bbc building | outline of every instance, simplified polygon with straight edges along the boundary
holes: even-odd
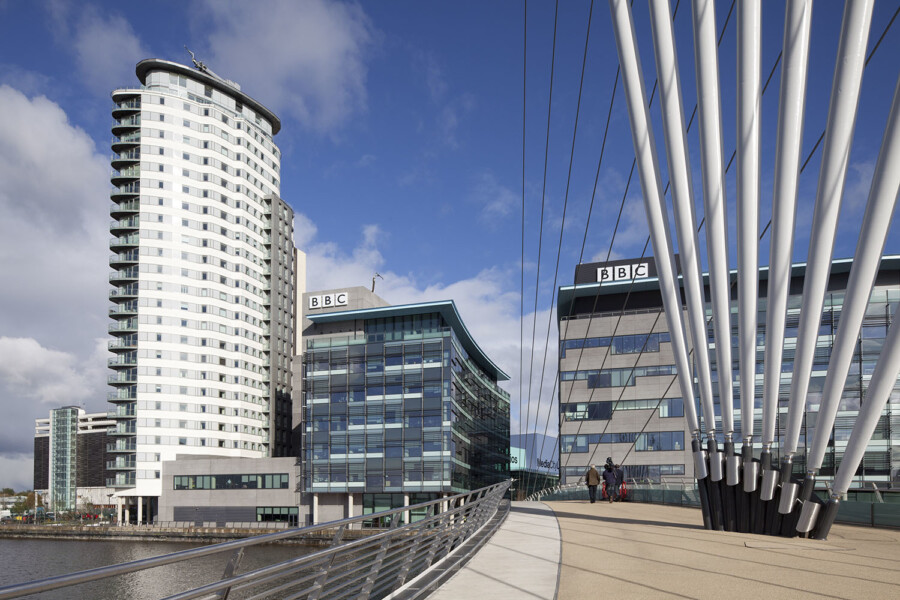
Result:
[[[693,479],[690,439],[677,374],[653,258],[578,265],[574,285],[558,289],[560,446],[560,474],[562,483],[576,483],[591,464],[603,464],[608,457],[624,466],[627,481],[679,481]],[[820,478],[828,481],[839,464],[887,332],[900,304],[900,256],[885,256],[882,260],[852,363]],[[797,473],[806,471],[806,431],[814,427],[835,333],[838,325],[852,261],[846,258],[832,263],[798,455],[793,462]],[[853,487],[891,487],[900,484],[900,388],[898,382],[866,452]],[[806,264],[793,264],[789,295],[776,434],[776,447],[784,433]],[[757,338],[756,397],[762,397],[768,268],[760,268],[759,307]],[[732,319],[735,432],[742,430],[738,380],[737,318]],[[755,409],[755,431],[761,432],[762,410]],[[717,430],[721,431],[718,394],[715,394]],[[713,381],[717,380],[715,353],[710,353]],[[732,314],[737,312],[736,286],[732,286]],[[713,342],[711,325],[708,342]]]
[[[305,521],[311,524],[401,507],[475,489],[507,479],[510,472],[509,395],[497,385],[509,377],[482,351],[464,324],[452,300],[393,306],[362,286],[304,294],[302,298],[302,361],[301,386],[295,386],[295,437],[302,449]]]

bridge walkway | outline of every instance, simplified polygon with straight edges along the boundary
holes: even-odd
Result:
[[[702,527],[699,509],[632,503],[589,503],[585,501],[514,502],[512,513],[493,539],[453,578],[431,597],[440,600],[475,598],[557,598],[561,600],[663,598],[839,598],[900,599],[900,530],[834,525],[827,541],[792,539],[736,533],[706,531]]]

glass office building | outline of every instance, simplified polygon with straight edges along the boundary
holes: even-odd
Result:
[[[558,310],[560,341],[560,458],[562,482],[577,482],[591,462],[603,463],[608,456],[624,464],[628,479],[677,480],[693,478],[689,433],[683,418],[683,406],[658,285],[651,258],[603,264],[578,265],[575,285],[560,288]],[[900,256],[883,257],[864,321],[819,480],[827,482],[839,465],[887,332],[900,304]],[[852,260],[836,260],[832,264],[800,439],[799,454],[793,461],[795,473],[806,472],[806,442],[811,441],[831,353],[841,314]],[[899,379],[859,468],[855,487],[896,487],[900,481],[900,383]],[[793,265],[788,304],[774,455],[778,452],[786,425],[802,292],[806,264]],[[758,452],[762,417],[761,403],[766,342],[765,329],[768,268],[761,269],[757,341],[755,433]],[[740,442],[741,421],[737,337],[737,286],[732,287],[732,320],[735,441]],[[714,384],[717,430],[721,430],[715,352],[710,352]],[[707,341],[712,350],[714,339],[711,324]],[[617,269],[627,276],[616,279]]]
[[[315,299],[322,294],[305,294],[303,395],[305,491],[315,495],[314,505],[325,505],[331,495],[331,502],[346,505],[346,495],[361,494],[349,500],[349,507],[365,514],[483,487],[509,477],[509,395],[496,384],[509,377],[488,358],[467,331],[452,301],[358,309],[318,310]],[[371,294],[363,288],[353,288],[357,294]]]

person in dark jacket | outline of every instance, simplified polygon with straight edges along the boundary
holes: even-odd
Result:
[[[610,503],[614,502],[617,495],[616,484],[616,473],[612,464],[607,464],[605,469],[602,474],[608,499]]]
[[[601,477],[594,465],[591,465],[589,469],[584,475],[585,482],[588,487],[590,502],[595,504],[596,498],[596,494],[597,488],[600,483]]]
[[[624,472],[620,465],[616,464],[614,467],[614,471],[616,476],[615,490],[617,495],[617,501],[622,500],[621,495],[622,486],[624,482]]]

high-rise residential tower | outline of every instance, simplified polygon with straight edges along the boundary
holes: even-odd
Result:
[[[131,498],[144,521],[155,512],[151,503],[144,512],[144,501],[159,496],[161,463],[180,454],[243,457],[287,456],[291,449],[290,359],[293,353],[293,210],[279,197],[280,152],[273,139],[281,124],[271,110],[242,92],[238,84],[220,78],[195,60],[196,69],[160,59],[147,59],[136,66],[140,87],[113,91],[112,151],[110,317],[111,414],[117,423],[109,432],[109,485],[120,489],[119,496]]]

